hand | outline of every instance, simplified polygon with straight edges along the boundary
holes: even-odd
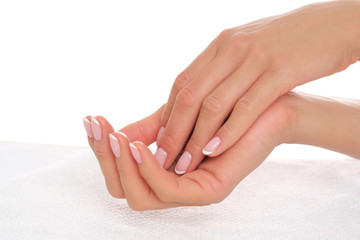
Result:
[[[99,161],[101,169],[104,175],[108,191],[113,196],[119,198],[126,198],[130,206],[136,210],[155,209],[188,205],[204,205],[221,201],[230,193],[237,184],[260,164],[266,158],[273,148],[283,142],[290,143],[299,143],[323,147],[343,153],[360,159],[360,149],[357,144],[360,136],[360,102],[356,100],[334,99],[318,97],[305,94],[289,93],[276,100],[256,121],[253,125],[238,142],[220,156],[209,158],[202,162],[196,170],[181,176],[174,174],[174,165],[167,170],[160,168],[152,153],[145,147],[155,141],[156,134],[160,126],[160,119],[164,106],[149,117],[129,125],[118,132],[114,132],[110,124],[102,117],[85,118],[84,123],[87,131],[89,143]],[[111,132],[110,143],[107,137]],[[129,142],[133,142],[130,149]]]
[[[84,126],[87,133],[89,146],[90,146],[99,162],[101,170],[105,178],[106,187],[111,195],[117,198],[125,198],[125,196],[121,180],[115,159],[116,152],[112,153],[109,139],[111,140],[110,134],[114,133],[114,129],[108,121],[104,117],[100,116],[94,117],[88,116],[83,119]],[[148,145],[154,142],[153,135],[158,131],[159,127],[161,113],[163,112],[164,106],[163,106],[151,115],[139,121],[133,123],[120,130],[118,134],[124,134],[131,141],[140,141]]]
[[[205,205],[222,201],[233,189],[236,185],[260,164],[265,159],[275,146],[289,139],[293,122],[291,109],[286,103],[291,96],[287,95],[278,100],[259,118],[251,129],[245,134],[243,138],[221,156],[209,158],[202,162],[196,170],[181,176],[174,173],[174,166],[166,170],[160,167],[154,156],[146,146],[155,141],[157,133],[160,127],[160,118],[163,111],[163,107],[147,118],[129,125],[118,132],[114,132],[112,127],[105,118],[99,116],[90,118],[90,115],[83,120],[87,130],[89,144],[98,159],[105,178],[107,189],[112,196],[119,198],[126,198],[130,207],[136,210],[156,209],[188,205]],[[108,137],[111,132],[110,141]]]
[[[216,157],[223,153],[240,139],[263,111],[278,97],[299,85],[345,69],[351,64],[360,59],[360,20],[360,1],[335,1],[329,2],[313,4],[285,14],[259,20],[248,24],[223,31],[194,61],[189,67],[177,77],[172,88],[169,99],[161,118],[161,127],[157,140],[159,148],[156,157],[160,165],[167,169],[185,146],[185,151],[175,167],[178,173],[193,171],[205,155]]]

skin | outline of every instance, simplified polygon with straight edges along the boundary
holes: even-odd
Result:
[[[164,129],[163,133],[158,135],[157,146],[167,153],[164,169],[167,169],[184,148],[193,157],[186,171],[189,172],[195,169],[204,157],[202,150],[212,138],[218,137],[222,143],[208,156],[216,157],[228,150],[241,138],[261,114],[280,96],[299,85],[343,70],[360,59],[360,1],[332,1],[312,4],[284,14],[266,18],[238,27],[225,30],[176,78],[167,103],[161,117],[161,125]]]
[[[157,133],[161,125],[161,116],[164,110],[164,106],[148,117],[115,132],[108,121],[102,116],[95,117],[100,124],[102,132],[102,139],[98,141],[92,137],[88,137],[89,144],[99,161],[100,166],[105,178],[107,188],[110,194],[117,198],[126,198],[130,207],[135,210],[159,209],[173,207],[195,205],[206,205],[220,202],[228,196],[237,184],[261,164],[276,146],[282,143],[298,143],[314,145],[337,151],[356,158],[360,158],[360,150],[358,140],[360,136],[360,101],[350,100],[337,100],[290,92],[277,99],[255,122],[249,130],[234,145],[221,155],[209,158],[200,163],[197,169],[183,175],[174,174],[174,165],[167,170],[160,167],[157,161],[147,146],[155,141]],[[108,136],[111,132],[116,138],[120,146],[120,155],[117,159],[112,153]],[[134,150],[141,157],[141,164],[137,163],[134,158]],[[131,142],[136,147],[131,150],[129,146]],[[86,118],[90,121],[90,115]]]

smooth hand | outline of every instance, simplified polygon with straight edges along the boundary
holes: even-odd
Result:
[[[292,96],[286,95],[275,102],[256,122],[244,137],[222,155],[204,160],[195,171],[180,176],[174,173],[174,165],[167,170],[161,167],[147,146],[155,141],[160,125],[161,116],[164,110],[164,106],[149,117],[132,124],[116,132],[105,118],[100,116],[83,118],[88,137],[89,144],[98,159],[109,193],[114,197],[127,199],[129,206],[136,210],[157,209],[189,205],[205,205],[222,201],[233,190],[236,185],[259,165],[277,145],[289,139],[292,131],[292,114],[286,99]]]
[[[351,64],[360,59],[360,1],[334,1],[329,2],[313,4],[282,15],[262,19],[248,24],[223,31],[177,78],[174,83],[167,103],[160,121],[160,127],[157,138],[158,150],[155,155],[160,165],[166,169],[173,164],[176,157],[183,151],[182,155],[176,166],[176,172],[180,174],[194,170],[205,156],[217,157],[238,142],[258,117],[280,96],[297,86],[319,78],[345,69]],[[235,148],[229,152],[241,151]]]

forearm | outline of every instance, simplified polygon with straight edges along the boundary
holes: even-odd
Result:
[[[289,103],[294,111],[294,124],[292,125],[291,136],[288,142],[291,143],[304,144],[317,146],[345,154],[355,158],[360,158],[360,100],[350,100],[330,98],[321,97],[303,94],[292,93],[292,99]]]

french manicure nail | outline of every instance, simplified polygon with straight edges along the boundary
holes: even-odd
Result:
[[[158,162],[160,167],[162,168],[163,167],[167,157],[167,155],[166,151],[161,148],[159,148],[155,154],[155,158],[156,158]]]
[[[91,121],[92,131],[94,136],[97,141],[98,141],[102,139],[102,132],[101,127],[99,123],[96,119],[95,117],[91,117]]]
[[[221,143],[221,141],[219,137],[214,137],[214,138],[210,140],[208,144],[204,147],[203,151],[202,151],[204,155],[208,155],[214,152],[216,149]]]
[[[133,157],[138,164],[141,164],[142,163],[141,156],[137,148],[133,143],[129,143],[131,154],[132,152]]]
[[[129,139],[127,135],[126,134],[122,132],[117,132],[126,138],[127,139]]]
[[[165,128],[163,127],[161,127],[158,133],[156,142],[157,146],[159,146],[159,142],[164,133]]]
[[[118,140],[113,134],[109,134],[109,139],[111,148],[115,156],[118,158],[120,157],[120,145]]]
[[[93,138],[94,137],[93,134],[92,130],[91,123],[87,118],[83,118],[83,123],[86,131],[89,138]]]
[[[187,169],[190,164],[192,157],[192,155],[187,151],[185,151],[180,158],[177,163],[175,168],[175,172],[180,175],[185,173]]]

